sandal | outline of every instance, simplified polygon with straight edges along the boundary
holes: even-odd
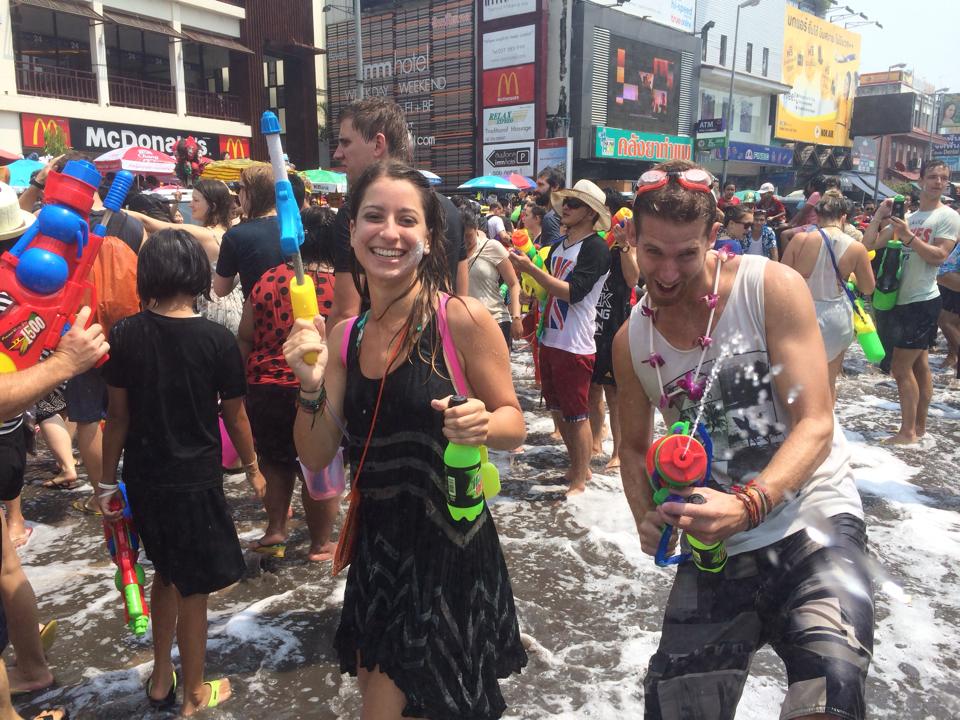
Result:
[[[65,708],[58,707],[44,710],[33,718],[33,720],[69,720],[69,714]]]
[[[206,681],[202,684],[209,686],[211,690],[210,697],[206,705],[207,708],[217,707],[220,702],[220,687],[223,680],[216,680]]]
[[[71,503],[71,507],[81,513],[97,516],[102,516],[102,513],[96,505],[96,500],[92,496],[84,500],[76,500]]]
[[[177,674],[175,670],[173,673],[171,687],[167,695],[161,699],[157,699],[151,696],[151,690],[152,676],[148,678],[145,688],[148,700],[152,708],[159,710],[166,710],[171,708],[176,704]]]
[[[45,656],[48,654],[56,638],[58,626],[58,621],[54,619],[40,626],[39,634],[41,641],[43,651]]]
[[[62,478],[58,475],[41,483],[41,487],[48,489],[54,489],[67,491],[74,490],[84,484],[78,477],[68,478]]]
[[[285,557],[286,543],[284,542],[269,544],[265,544],[260,539],[250,544],[247,548],[256,553],[275,558],[282,559]]]

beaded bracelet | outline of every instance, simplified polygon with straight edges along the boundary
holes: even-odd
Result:
[[[313,399],[304,397],[304,391],[301,385],[297,398],[298,404],[300,409],[309,414],[317,414],[321,412],[325,404],[327,396],[326,392],[325,385],[321,385],[319,395]]]

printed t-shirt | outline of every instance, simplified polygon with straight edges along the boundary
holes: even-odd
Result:
[[[243,396],[246,390],[243,361],[235,339],[229,330],[202,317],[171,318],[144,311],[116,322],[110,334],[110,357],[103,369],[104,379],[109,386],[127,389],[130,421],[124,452],[123,479],[129,483],[144,483],[156,488],[194,490],[216,487],[222,482],[220,437],[218,415],[218,396],[225,400]]]
[[[629,302],[631,288],[628,288],[622,270],[622,260],[623,254],[619,248],[610,248],[610,269],[602,288],[596,307],[596,324],[595,339],[604,339],[611,343],[614,336],[629,314]]]
[[[504,303],[499,291],[500,277],[498,267],[508,256],[508,251],[496,238],[488,238],[484,240],[478,240],[478,244],[473,254],[467,259],[469,270],[469,295],[481,301],[498,324],[510,320],[509,310]]]
[[[546,266],[554,277],[568,283],[570,287],[570,302],[549,295],[544,310],[543,334],[540,341],[543,345],[581,355],[595,354],[596,306],[610,267],[610,255],[605,241],[596,234],[592,234],[568,247],[566,240],[553,245],[547,259]]]
[[[280,230],[277,216],[268,216],[243,222],[233,227],[224,234],[216,267],[216,274],[231,279],[239,273],[242,290],[245,300],[265,270],[285,262],[280,243]]]
[[[295,321],[289,291],[291,279],[295,276],[292,268],[284,263],[264,272],[250,294],[249,301],[253,309],[254,327],[253,349],[247,357],[246,378],[249,384],[272,384],[295,387],[298,383],[284,357],[283,346]],[[312,278],[316,291],[319,312],[326,320],[332,307],[334,292],[335,273],[318,270],[305,270],[306,275]]]
[[[913,247],[902,246],[903,259],[902,272],[897,300],[897,305],[901,305],[934,299],[940,295],[936,282],[939,266],[929,264],[918,255]],[[905,216],[911,231],[925,242],[929,243],[938,238],[956,241],[960,230],[960,215],[949,207],[941,206],[931,211],[918,211]]]

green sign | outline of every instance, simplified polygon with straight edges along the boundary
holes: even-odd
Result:
[[[689,138],[662,134],[646,133],[601,126],[596,128],[596,144],[595,153],[597,158],[606,158],[657,162],[676,159],[691,160],[693,141]]]
[[[696,140],[696,149],[699,151],[706,151],[725,147],[725,139],[722,137],[716,137],[714,138],[701,138]]]

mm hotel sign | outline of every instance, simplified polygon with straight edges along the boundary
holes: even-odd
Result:
[[[595,153],[597,158],[636,160],[656,162],[677,159],[690,160],[692,152],[692,140],[688,138],[662,134],[645,133],[601,126],[596,128],[596,142]]]
[[[535,98],[534,88],[535,84],[534,64],[508,67],[483,71],[483,107],[487,108],[533,102]]]

